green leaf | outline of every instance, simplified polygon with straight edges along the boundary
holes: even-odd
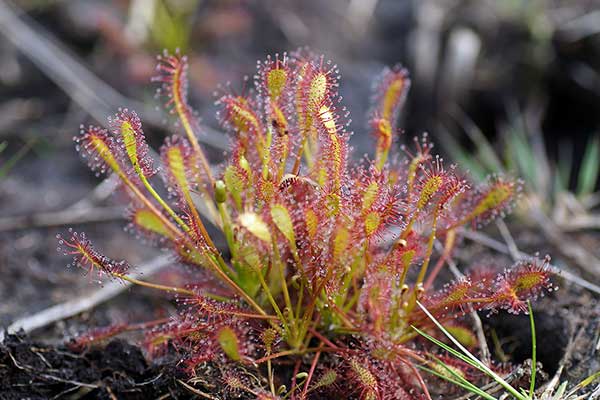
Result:
[[[231,195],[235,203],[238,210],[242,210],[242,193],[245,188],[245,183],[243,178],[239,172],[231,165],[225,169],[223,178],[226,188]]]
[[[468,136],[475,145],[477,150],[477,157],[485,169],[486,169],[490,172],[503,172],[503,165],[492,145],[481,130],[466,114],[460,112],[455,117],[462,126]]]
[[[595,138],[589,140],[582,161],[578,177],[577,188],[577,196],[583,196],[591,194],[594,190],[597,183],[600,171],[600,136],[596,136]]]
[[[600,378],[600,371],[597,371],[583,380],[573,387],[565,397],[566,398],[570,398],[570,396],[574,395],[577,391],[587,386],[597,379]],[[563,385],[565,385],[565,390],[567,382],[564,382]],[[559,388],[559,392],[562,387],[562,384]],[[563,391],[564,393],[564,388]]]
[[[275,225],[279,230],[286,238],[290,244],[290,245],[295,246],[295,236],[293,224],[288,209],[284,205],[280,204],[275,204],[271,206],[271,216]]]
[[[462,146],[448,133],[442,136],[442,142],[444,143],[444,147],[449,153],[454,161],[461,166],[461,169],[467,171],[474,177],[476,181],[482,181],[487,176],[489,172],[494,172],[486,169],[479,160],[474,158],[466,148]]]
[[[217,334],[217,339],[222,349],[229,358],[235,361],[241,360],[241,356],[239,350],[239,343],[238,338],[232,328],[226,326],[220,329]]]
[[[462,360],[467,362],[482,371],[494,380],[506,390],[519,400],[528,400],[527,396],[521,394],[513,387],[501,377],[476,357],[457,341],[421,303],[417,301],[417,304],[432,322],[438,327],[462,353],[462,354],[448,346],[426,334],[422,333],[427,338],[445,349]],[[421,333],[417,328],[413,327],[417,332]],[[456,355],[460,353],[460,357]]]
[[[553,398],[557,400],[562,399],[563,399],[563,396],[566,391],[567,385],[568,385],[568,381],[565,381],[561,383],[557,390],[554,394]],[[564,398],[568,398],[568,394],[567,396],[564,396]]]
[[[536,337],[535,321],[534,320],[533,313],[530,301],[528,300],[527,302],[529,314],[531,331],[532,341],[532,352],[531,375],[529,397],[532,400],[534,395],[535,390],[536,368],[536,354],[537,350]]]
[[[593,374],[589,376],[583,380],[577,385],[582,388],[587,386],[597,379],[600,378],[600,371],[598,371]]]
[[[536,191],[539,191],[538,181],[536,178],[538,174],[535,159],[535,155],[531,145],[527,140],[525,134],[517,129],[512,129],[509,134],[508,145],[509,151],[514,158],[514,160],[519,171],[519,175],[524,177],[528,184],[536,189]]]
[[[474,347],[477,343],[477,339],[471,328],[458,325],[446,325],[445,327],[447,331],[451,334],[463,345],[469,348]]]
[[[153,212],[145,208],[141,208],[134,211],[132,217],[133,222],[140,227],[145,230],[165,237],[173,239],[173,236],[171,232],[164,224],[162,220]]]
[[[155,2],[154,18],[150,27],[152,38],[156,45],[160,48],[165,48],[171,52],[175,52],[175,49],[179,49],[184,52],[188,49],[191,30],[192,28],[191,18],[198,2],[197,0],[176,1],[160,0]]]
[[[238,218],[239,224],[242,226],[259,239],[267,243],[271,243],[272,238],[269,227],[264,221],[261,216],[255,213],[251,212],[247,212],[242,214]]]
[[[34,144],[36,140],[35,139],[31,139],[22,147],[11,157],[2,165],[0,167],[0,180],[4,179],[9,172],[14,168],[18,161],[26,155],[30,150]],[[3,142],[0,146],[2,146],[0,152],[2,152],[7,146],[6,142]]]
[[[432,369],[425,367],[421,365],[417,365],[417,369],[418,368],[429,373],[449,382],[465,389],[472,393],[480,396],[488,400],[497,400],[496,398],[490,395],[474,385],[469,382],[465,380],[453,379]]]
[[[485,373],[485,370],[481,368],[479,364],[475,362],[471,359],[460,352],[449,346],[446,343],[442,342],[428,334],[424,332],[413,326],[411,327],[422,336],[424,337],[438,346],[442,348],[457,358],[470,365],[476,368]]]
[[[482,389],[478,388],[477,386],[470,382],[465,378],[457,373],[454,369],[450,367],[440,360],[435,358],[436,363],[443,368],[457,380],[461,382],[466,386],[468,390],[485,398],[490,399],[494,399],[494,397],[487,393]]]
[[[569,142],[559,145],[558,154],[558,158],[556,180],[556,190],[559,192],[563,192],[568,191],[573,162],[572,157],[572,144]]]

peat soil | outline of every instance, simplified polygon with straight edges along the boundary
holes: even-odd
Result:
[[[177,368],[174,359],[163,359],[148,363],[139,348],[122,340],[114,340],[102,347],[93,348],[86,351],[73,351],[67,346],[51,346],[33,341],[20,334],[7,336],[0,347],[0,400],[82,399],[99,399],[103,400],[126,399],[155,399],[169,397],[173,399],[187,399],[196,397],[177,380],[186,380],[187,376]]]

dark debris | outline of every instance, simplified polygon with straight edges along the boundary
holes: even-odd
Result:
[[[185,380],[186,376],[176,365],[173,359],[160,360],[153,364],[149,364],[139,348],[121,340],[114,340],[103,347],[97,347],[81,352],[74,352],[63,346],[54,347],[33,342],[24,335],[7,335],[5,340],[0,346],[0,400],[77,399],[83,400],[90,399],[108,400],[123,399],[156,399],[160,398],[179,399],[190,399],[196,397],[179,383],[178,379]]]

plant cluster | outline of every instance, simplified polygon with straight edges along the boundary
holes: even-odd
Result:
[[[145,323],[147,349],[153,354],[175,347],[191,376],[209,367],[217,371],[224,391],[262,398],[338,398],[389,399],[431,398],[417,365],[438,368],[439,348],[424,340],[414,328],[434,334],[435,325],[419,306],[419,302],[467,346],[477,345],[472,332],[458,321],[471,310],[526,312],[528,301],[550,288],[548,260],[526,259],[500,272],[492,266],[478,267],[468,276],[434,291],[434,282],[458,243],[461,226],[477,227],[507,213],[520,189],[517,182],[507,177],[493,176],[481,185],[471,185],[453,166],[445,167],[425,135],[397,154],[392,145],[397,136],[397,118],[411,84],[406,70],[399,66],[384,70],[375,83],[370,126],[376,145],[374,157],[352,164],[349,145],[348,115],[337,92],[340,77],[336,65],[305,50],[259,62],[253,91],[242,95],[227,91],[217,100],[219,121],[232,138],[226,164],[214,169],[196,138],[202,129],[187,100],[187,62],[184,56],[165,54],[158,60],[159,95],[166,99],[166,108],[177,117],[180,135],[168,138],[160,150],[160,167],[155,166],[144,137],[141,121],[135,112],[123,108],[109,120],[110,129],[82,127],[76,146],[98,174],[115,173],[131,199],[130,224],[158,245],[171,251],[179,263],[198,270],[199,280],[178,288],[132,277],[132,267],[125,261],[115,261],[99,253],[84,234],[71,232],[70,237],[59,237],[60,250],[75,257],[75,264],[99,274],[172,293],[181,304],[180,314],[151,328]],[[211,222],[223,235],[228,249],[219,249],[205,226]],[[478,376],[468,364],[452,361],[453,370],[462,375]],[[151,178],[158,172],[168,190],[168,199],[158,193]],[[442,240],[444,251],[434,252],[435,242]],[[104,335],[127,330],[124,324]],[[259,371],[264,380],[252,378]]]

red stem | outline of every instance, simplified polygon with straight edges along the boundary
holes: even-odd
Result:
[[[302,400],[306,399],[306,395],[307,395],[310,383],[311,380],[315,370],[318,360],[321,354],[321,353],[320,349],[315,355],[311,364],[307,379],[306,379],[303,391],[301,397]],[[323,341],[319,346],[319,348],[323,348]]]
[[[318,332],[318,331],[311,327],[312,328],[309,328],[310,333],[329,346],[334,349],[339,349],[339,347],[330,341],[325,337]]]
[[[291,389],[292,391],[290,400],[295,400],[295,392],[294,388],[296,387],[296,376],[298,375],[301,364],[301,360],[297,360],[297,361],[294,368],[293,376],[291,385]]]

